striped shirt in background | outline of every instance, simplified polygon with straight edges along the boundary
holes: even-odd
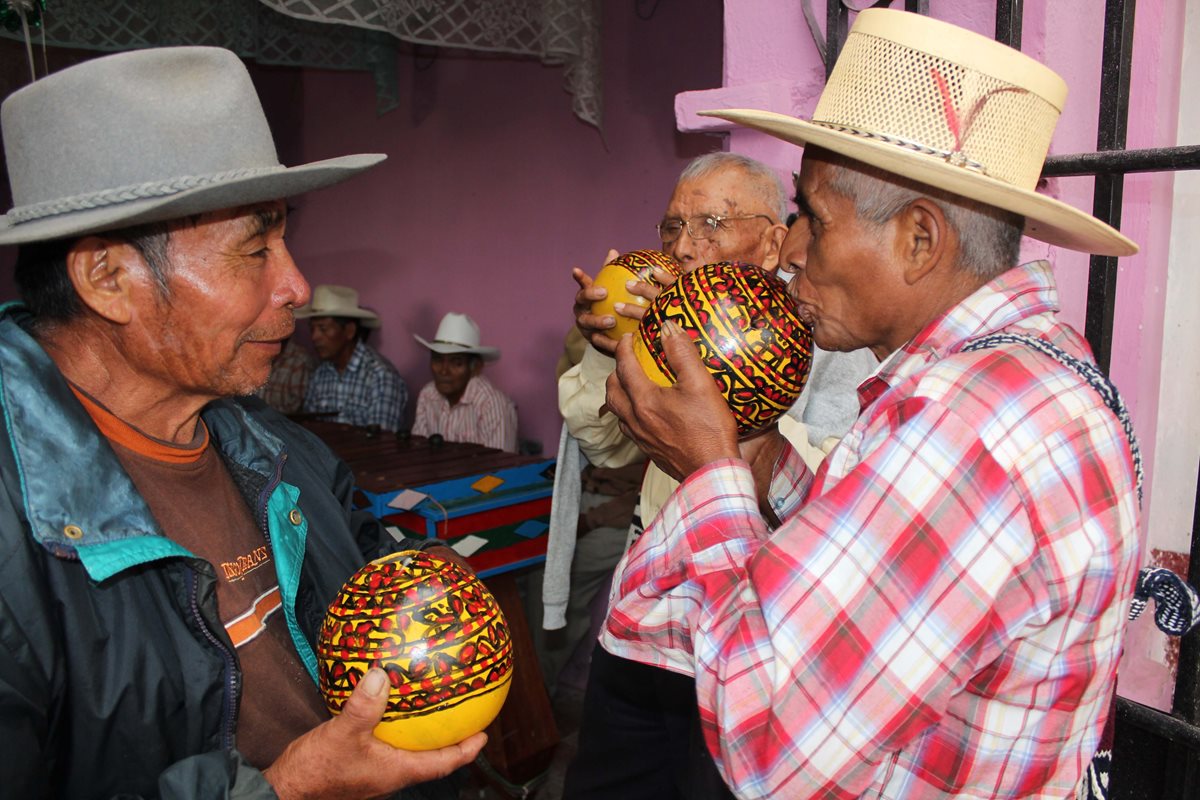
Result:
[[[458,403],[452,406],[437,390],[433,382],[426,383],[418,397],[415,422],[412,431],[414,435],[428,436],[435,433],[440,434],[446,441],[475,443],[513,453],[517,452],[517,410],[512,400],[483,377],[477,375],[471,379]]]
[[[1107,712],[1137,568],[1138,499],[1128,438],[1098,394],[1072,371],[1026,345],[1014,344],[968,353],[959,352],[968,341],[1001,330],[1041,337],[1078,357],[1092,360],[1083,339],[1057,319],[1057,294],[1050,265],[1040,262],[1010,270],[947,312],[892,357],[860,389],[862,415],[814,476],[791,450],[785,450],[771,488],[771,501],[784,525],[770,532],[758,510],[751,473],[742,460],[717,461],[689,477],[631,552],[606,625],[615,654],[696,675],[701,720],[723,776],[740,797],[927,798],[1069,797],[1098,743]]]
[[[399,429],[408,398],[408,391],[405,383],[394,366],[372,348],[359,341],[344,371],[340,374],[332,362],[323,361],[313,373],[309,382],[304,404],[304,412],[338,412],[333,421],[363,427],[378,425],[385,430],[394,431]]]

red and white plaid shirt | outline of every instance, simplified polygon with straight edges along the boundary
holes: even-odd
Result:
[[[783,525],[771,532],[758,511],[750,470],[741,459],[713,463],[685,481],[631,552],[606,623],[606,646],[619,656],[696,674],[699,707],[707,741],[727,782],[741,798],[811,798],[1069,797],[1093,752],[1107,712],[1137,566],[1138,505],[1129,440],[1098,394],[1072,371],[1023,344],[960,353],[967,341],[1000,330],[1048,339],[1074,356],[1091,360],[1085,341],[1057,319],[1057,292],[1047,263],[1011,269],[933,322],[860,387],[862,415],[814,477],[790,450],[781,457],[770,496]]]

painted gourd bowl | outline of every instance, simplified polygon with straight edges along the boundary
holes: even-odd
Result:
[[[319,686],[331,713],[338,714],[356,685],[371,667],[383,667],[392,682],[386,711],[374,734],[399,749],[428,750],[451,745],[487,727],[498,714],[508,694],[513,670],[513,647],[507,623],[495,599],[478,578],[453,563],[421,551],[403,551],[370,562],[351,577],[329,607],[320,633],[317,650]]]
[[[615,327],[607,330],[606,334],[617,341],[626,333],[636,333],[638,320],[616,314],[614,307],[617,302],[647,307],[650,303],[647,299],[629,292],[626,283],[631,279],[652,284],[656,283],[653,274],[654,269],[665,270],[676,276],[682,275],[682,270],[675,260],[662,252],[651,250],[634,250],[621,255],[601,268],[594,280],[594,286],[604,288],[608,291],[605,298],[592,304],[592,313],[596,315],[612,315],[616,321]]]
[[[666,387],[675,381],[658,338],[664,322],[671,319],[687,332],[697,346],[703,362],[718,385],[736,419],[739,433],[742,438],[770,426],[795,403],[806,383],[812,359],[811,330],[796,314],[796,305],[787,292],[785,282],[751,265],[733,261],[706,265],[681,277],[650,304],[634,338],[634,352],[650,379]]]

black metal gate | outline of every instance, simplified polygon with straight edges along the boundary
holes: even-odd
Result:
[[[1170,715],[1119,696],[1116,706],[1116,732],[1112,772],[1112,798],[1123,800],[1195,800],[1200,797],[1200,631],[1182,639],[1172,711]],[[1116,228],[1120,228],[1124,177],[1127,173],[1200,169],[1200,145],[1138,150],[1125,150],[1136,0],[1106,0],[1097,150],[1093,152],[1049,157],[1042,174],[1046,177],[1095,175],[1093,215]],[[1110,365],[1117,276],[1117,257],[1092,255],[1090,263],[1085,332],[1100,367],[1107,373]],[[827,0],[826,74],[828,78],[847,35],[851,10],[840,0]],[[1023,0],[996,0],[995,39],[1018,49],[1021,43]],[[1192,530],[1188,582],[1200,587],[1200,483],[1199,479]],[[928,0],[903,0],[904,10],[928,15]],[[873,5],[886,8],[897,3],[883,0]]]

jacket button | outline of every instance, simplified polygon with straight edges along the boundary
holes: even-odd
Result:
[[[63,528],[63,532],[66,537],[70,539],[80,539],[83,535],[83,531],[78,525],[68,525]]]
[[[303,520],[303,516],[298,508],[293,508],[289,513],[289,520],[292,524],[297,526],[301,524]]]

